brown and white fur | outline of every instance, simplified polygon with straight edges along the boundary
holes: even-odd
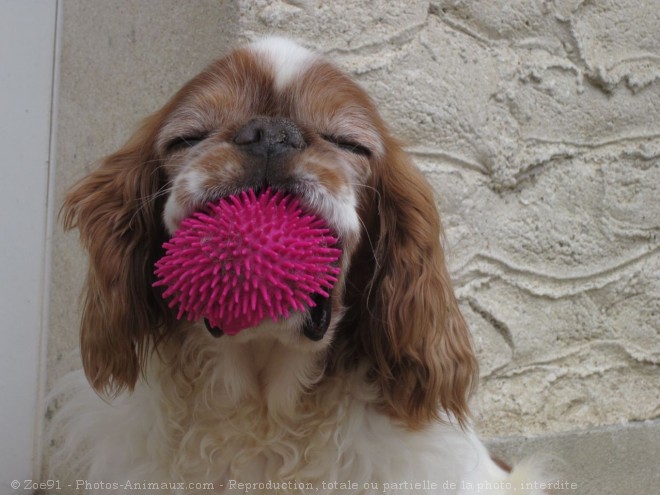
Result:
[[[452,289],[441,246],[441,227],[431,188],[392,135],[365,91],[331,63],[289,40],[269,38],[228,53],[186,84],[163,108],[148,118],[123,148],[105,159],[97,170],[81,180],[68,194],[63,208],[66,228],[77,228],[89,258],[80,344],[84,371],[65,378],[59,388],[65,400],[57,419],[65,440],[59,456],[94,493],[121,493],[126,482],[151,483],[148,493],[243,493],[247,487],[255,493],[332,493],[510,493],[525,473],[518,467],[510,475],[493,462],[484,446],[471,430],[468,399],[477,379],[477,365],[469,334]],[[161,245],[186,217],[209,201],[252,188],[268,187],[296,195],[307,210],[323,217],[338,236],[343,253],[340,278],[327,301],[278,323],[268,321],[234,336],[213,337],[202,322],[177,321],[153,285],[153,263],[162,255]]]

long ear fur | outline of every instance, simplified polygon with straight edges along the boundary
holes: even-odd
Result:
[[[348,275],[347,294],[350,306],[345,327],[338,338],[349,345],[341,351],[351,354],[353,362],[367,359],[371,363],[372,378],[380,387],[386,411],[414,429],[439,418],[441,409],[451,414],[460,424],[464,424],[469,415],[467,400],[476,381],[477,365],[466,324],[460,312],[446,267],[441,242],[441,226],[430,185],[397,144],[389,143],[384,160],[374,165],[373,186],[377,193],[364,201],[363,221],[367,227],[369,239],[365,239]],[[370,265],[370,275],[365,274]]]
[[[152,154],[156,115],[134,135],[124,148],[106,158],[98,169],[78,182],[67,195],[63,207],[65,229],[79,228],[82,243],[89,255],[89,268],[84,295],[84,305],[81,327],[81,349],[83,365],[89,381],[97,391],[111,395],[134,386],[151,343],[160,331],[168,314],[166,306],[151,288],[153,268],[164,235],[159,214],[161,209],[157,198],[162,181],[158,162]]]

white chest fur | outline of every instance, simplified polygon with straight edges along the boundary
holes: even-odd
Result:
[[[474,434],[450,424],[437,423],[421,431],[410,431],[379,412],[376,394],[361,373],[321,380],[314,354],[298,353],[275,342],[256,346],[249,342],[218,346],[193,345],[179,349],[189,367],[166,366],[154,355],[149,371],[131,394],[123,394],[108,404],[92,393],[80,372],[68,377],[69,398],[59,417],[69,424],[64,452],[75,452],[81,461],[78,476],[92,483],[90,492],[113,493],[116,486],[145,487],[145,493],[263,493],[470,493],[469,487],[485,480],[502,480],[506,476],[491,461],[486,450]]]

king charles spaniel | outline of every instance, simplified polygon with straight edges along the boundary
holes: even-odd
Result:
[[[65,227],[78,229],[89,258],[80,340],[83,370],[63,379],[64,403],[58,415],[63,441],[58,460],[84,482],[79,488],[95,493],[116,493],[139,487],[149,493],[491,493],[539,493],[522,485],[535,474],[528,465],[510,471],[500,468],[471,429],[468,399],[477,379],[477,364],[467,328],[452,289],[441,246],[441,227],[431,188],[391,133],[364,90],[330,62],[293,42],[278,38],[269,38],[232,51],[187,83],[164,107],[148,118],[123,148],[103,160],[99,168],[73,187],[63,205]],[[268,187],[295,195],[306,210],[324,219],[338,238],[342,251],[339,279],[328,298],[279,322],[267,321],[230,337],[199,322],[178,321],[154,285],[154,263],[162,254],[162,245],[186,218],[210,201],[246,190]]]

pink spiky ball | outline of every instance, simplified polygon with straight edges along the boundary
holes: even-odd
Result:
[[[185,316],[192,321],[203,318],[226,334],[233,335],[246,328],[253,327],[269,316],[275,322],[281,317],[288,317],[291,311],[300,311],[316,306],[312,296],[316,294],[326,297],[336,281],[340,270],[337,264],[342,252],[336,246],[337,240],[321,218],[303,211],[298,200],[290,195],[268,189],[258,195],[251,190],[210,203],[205,210],[186,218],[170,240],[164,244],[165,254],[156,264],[155,274],[158,280],[153,285],[166,287],[163,293],[171,308],[178,306],[178,320]]]

